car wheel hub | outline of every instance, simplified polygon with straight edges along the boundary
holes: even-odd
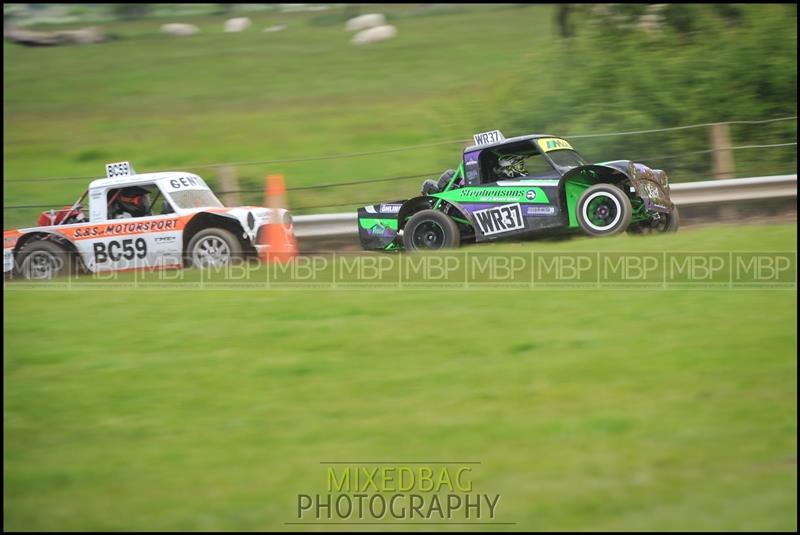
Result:
[[[195,247],[194,254],[195,263],[200,266],[216,266],[226,264],[230,259],[231,254],[228,245],[221,238],[214,236],[210,236],[200,240]]]
[[[33,253],[28,257],[26,274],[28,278],[37,279],[48,279],[52,277],[56,269],[57,259],[50,254],[45,252],[38,251]]]
[[[614,196],[604,192],[600,191],[591,195],[586,201],[583,206],[583,217],[587,224],[593,229],[597,231],[606,231],[612,228],[618,223],[622,216],[622,208],[619,202]]]
[[[420,224],[414,233],[414,242],[417,247],[422,248],[430,248],[435,249],[440,248],[443,246],[445,239],[444,230],[439,224],[433,221],[427,221]]]

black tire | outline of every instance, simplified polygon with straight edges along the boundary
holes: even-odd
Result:
[[[669,214],[667,214],[668,220],[667,224],[665,228],[664,232],[672,233],[677,232],[680,226],[680,217],[678,208],[674,205],[672,212]]]
[[[442,192],[446,188],[456,171],[452,169],[449,169],[442,173],[437,181],[430,179],[424,180],[422,187],[422,195],[429,195]]]
[[[430,179],[426,179],[423,183],[421,191],[422,195],[428,195],[438,193],[440,191],[437,186],[436,182]]]
[[[437,184],[438,189],[440,192],[444,190],[454,175],[455,175],[456,171],[452,169],[448,169],[440,175]]]
[[[234,234],[225,229],[213,227],[199,231],[190,239],[186,252],[186,263],[188,267],[218,267],[230,264],[233,259],[242,257],[242,247],[240,242]]]
[[[581,229],[587,234],[595,236],[606,236],[618,234],[625,231],[629,226],[632,215],[632,209],[629,197],[619,188],[611,184],[603,184],[592,185],[579,198],[576,208],[576,216]]]
[[[628,228],[628,233],[637,235],[658,233],[672,233],[678,230],[680,223],[680,218],[677,206],[675,206],[670,214],[660,214],[659,221],[648,221],[642,222],[632,225]]]
[[[432,250],[450,248],[458,248],[461,242],[459,229],[452,219],[438,210],[426,209],[415,214],[404,227],[403,236],[403,243],[406,250]]]
[[[16,270],[19,275],[28,280],[47,280],[55,277],[72,275],[76,260],[69,251],[60,245],[50,240],[35,240],[24,244],[17,254],[17,263]]]

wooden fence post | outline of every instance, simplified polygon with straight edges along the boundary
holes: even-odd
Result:
[[[222,201],[225,206],[237,206],[241,205],[240,196],[238,192],[239,188],[237,175],[234,167],[230,166],[222,166],[218,168],[219,180],[221,191]]]
[[[735,178],[733,152],[731,148],[729,124],[725,123],[717,123],[710,126],[709,134],[712,153],[712,174],[715,179],[728,179]],[[719,217],[723,220],[732,220],[737,218],[738,211],[735,205],[727,204],[723,204],[719,209]]]
[[[729,126],[727,123],[717,123],[710,126],[710,139],[712,151],[712,172],[715,179],[725,179],[734,178],[734,164],[733,153],[731,149]]]

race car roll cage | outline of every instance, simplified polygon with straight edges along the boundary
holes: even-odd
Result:
[[[74,204],[67,210],[66,209],[67,215],[58,222],[53,224],[53,226],[65,225],[66,224],[71,224],[70,219],[68,216],[74,212],[78,212],[83,213],[82,203],[90,191],[88,187]],[[123,188],[119,188],[107,203],[107,214],[109,208],[110,208],[122,192]],[[151,205],[153,207],[162,194],[161,190],[157,188],[157,194],[154,200],[152,201]],[[55,220],[55,216],[56,210],[50,208],[49,213],[52,222]],[[63,209],[58,212],[64,211]]]

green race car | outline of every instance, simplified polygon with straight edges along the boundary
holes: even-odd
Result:
[[[407,200],[382,203],[358,208],[359,236],[363,248],[368,250],[427,249],[453,248],[467,242],[482,242],[507,238],[524,239],[559,233],[580,232],[595,236],[612,235],[627,231],[631,233],[668,232],[677,230],[679,222],[678,210],[669,197],[669,185],[666,173],[629,160],[620,160],[587,164],[565,139],[549,135],[527,135],[506,139],[498,130],[474,135],[475,144],[466,148],[459,166],[442,174],[438,181],[425,180],[421,195]]]

